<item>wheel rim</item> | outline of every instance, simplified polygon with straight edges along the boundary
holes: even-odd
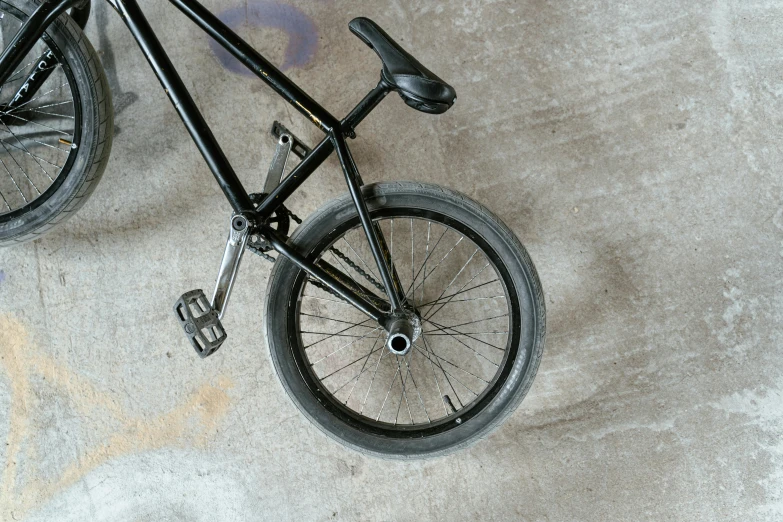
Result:
[[[295,314],[290,314],[293,352],[304,381],[327,410],[358,429],[394,438],[414,438],[440,433],[463,425],[484,410],[501,388],[517,358],[521,317],[517,298],[508,272],[488,244],[468,227],[441,214],[412,209],[384,209],[373,214],[374,221],[382,228],[411,309],[422,318],[422,333],[407,356],[393,355],[385,346],[386,332],[357,310],[300,274],[295,287]],[[378,282],[380,278],[357,218],[333,231],[312,251],[365,287],[372,294],[383,298]]]
[[[80,141],[81,106],[76,93],[76,81],[63,53],[50,36],[44,35],[23,60],[22,64],[0,88],[0,218],[11,219],[29,212],[46,202],[62,184],[76,157]],[[9,105],[40,60],[49,50],[55,63],[38,72],[50,75],[34,95],[28,100],[9,109]],[[26,16],[7,3],[0,3],[0,37],[3,49],[17,32]]]

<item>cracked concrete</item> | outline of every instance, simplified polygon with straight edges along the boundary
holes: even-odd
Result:
[[[87,33],[107,64],[120,126],[104,181],[76,218],[38,242],[0,251],[0,441],[0,519],[9,520],[778,520],[783,518],[783,188],[781,169],[783,5],[772,1],[549,2],[540,0],[409,3],[288,0],[283,11],[311,21],[318,33],[316,50],[292,48],[298,25],[263,26],[259,15],[238,29],[275,63],[290,63],[287,73],[330,111],[341,116],[378,80],[378,59],[346,28],[349,20],[360,14],[374,19],[424,63],[455,86],[460,99],[452,110],[437,118],[416,113],[391,95],[361,127],[352,149],[366,181],[410,179],[451,186],[486,204],[518,234],[536,263],[546,292],[549,336],[541,368],[528,398],[504,426],[476,446],[446,458],[408,463],[379,461],[342,448],[306,422],[284,395],[268,359],[261,314],[269,265],[246,259],[226,322],[230,341],[216,356],[201,362],[183,338],[169,310],[183,290],[212,287],[225,236],[228,206],[138,49],[116,15],[99,2]],[[142,1],[142,6],[245,183],[259,189],[274,147],[267,130],[276,118],[313,144],[320,133],[257,80],[229,72],[204,37],[164,2]],[[293,199],[292,209],[304,216],[345,189],[334,157]],[[215,12],[234,12],[246,3],[212,0],[204,3]],[[280,4],[250,1],[262,11]]]

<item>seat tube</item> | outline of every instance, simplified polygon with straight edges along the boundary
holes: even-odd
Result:
[[[392,306],[392,313],[398,313],[402,311],[402,288],[392,275],[393,268],[387,265],[387,259],[391,261],[384,247],[380,237],[381,231],[373,222],[361,191],[358,172],[353,161],[342,133],[338,130],[337,132],[333,131],[330,135],[346,178],[350,194],[356,206],[359,217],[378,268],[390,302]]]

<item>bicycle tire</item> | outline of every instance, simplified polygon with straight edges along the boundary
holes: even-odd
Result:
[[[442,417],[434,432],[427,423],[415,424],[412,413],[410,426],[400,426],[398,436],[391,425],[353,417],[336,397],[324,392],[330,386],[311,377],[310,362],[296,315],[303,305],[304,292],[306,278],[304,272],[288,259],[278,258],[269,279],[265,311],[266,333],[272,361],[286,393],[301,412],[326,435],[346,446],[377,457],[399,459],[441,456],[468,446],[485,437],[512,413],[530,388],[543,352],[545,333],[545,305],[540,282],[530,257],[512,231],[487,209],[460,193],[432,185],[408,182],[376,183],[362,188],[372,218],[378,223],[383,219],[400,219],[404,227],[410,218],[411,253],[414,249],[414,216],[425,216],[426,220],[442,219],[478,245],[492,251],[493,266],[517,296],[520,330],[518,338],[506,337],[517,344],[515,359],[508,357],[503,362],[508,368],[503,381],[497,381],[491,399],[469,417],[460,410]],[[317,211],[295,230],[290,239],[291,245],[313,259],[323,259],[324,253],[344,231],[358,227],[358,216],[351,198],[346,195],[331,202]],[[417,275],[411,274],[411,286],[415,295]],[[411,272],[415,272],[416,260],[411,259]],[[403,403],[400,397],[397,412],[398,418]],[[326,319],[346,322],[344,317]],[[427,246],[429,251],[430,240],[428,225]],[[427,256],[424,260],[425,283]],[[326,296],[323,301],[337,300]],[[423,362],[428,358],[422,350]],[[396,418],[393,428],[398,429]],[[401,387],[405,395],[405,383]]]
[[[37,239],[74,215],[86,202],[95,189],[105,170],[111,150],[113,130],[113,111],[110,89],[98,55],[80,28],[66,13],[50,25],[38,46],[38,50],[44,45],[56,54],[59,64],[67,77],[77,117],[74,123],[74,133],[78,132],[79,138],[78,148],[69,153],[68,159],[50,186],[31,202],[17,209],[7,205],[9,212],[0,213],[0,246],[7,246]],[[26,20],[38,5],[39,1],[1,0],[0,10],[21,21]],[[16,148],[26,148],[21,140]],[[11,149],[4,147],[7,155]]]

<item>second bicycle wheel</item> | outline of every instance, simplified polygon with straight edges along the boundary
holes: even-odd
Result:
[[[36,239],[73,215],[86,201],[97,185],[107,165],[112,143],[113,113],[110,90],[98,56],[82,31],[66,13],[50,25],[6,82],[0,85],[0,247]],[[0,49],[4,50],[11,44],[25,22],[40,2],[20,0],[0,0]]]
[[[511,231],[483,207],[464,196],[435,186],[410,183],[386,183],[367,186],[363,189],[373,221],[382,229],[399,280],[406,293],[406,309],[421,319],[421,332],[416,332],[412,350],[400,356],[385,347],[387,332],[370,318],[327,290],[288,260],[279,258],[270,277],[266,309],[267,337],[275,367],[288,394],[303,413],[328,435],[355,449],[387,457],[412,457],[445,454],[485,436],[515,409],[532,383],[543,350],[545,313],[540,283],[527,253]],[[380,299],[386,300],[377,270],[352,200],[348,196],[337,199],[308,218],[294,233],[290,242],[309,257],[338,269]]]

